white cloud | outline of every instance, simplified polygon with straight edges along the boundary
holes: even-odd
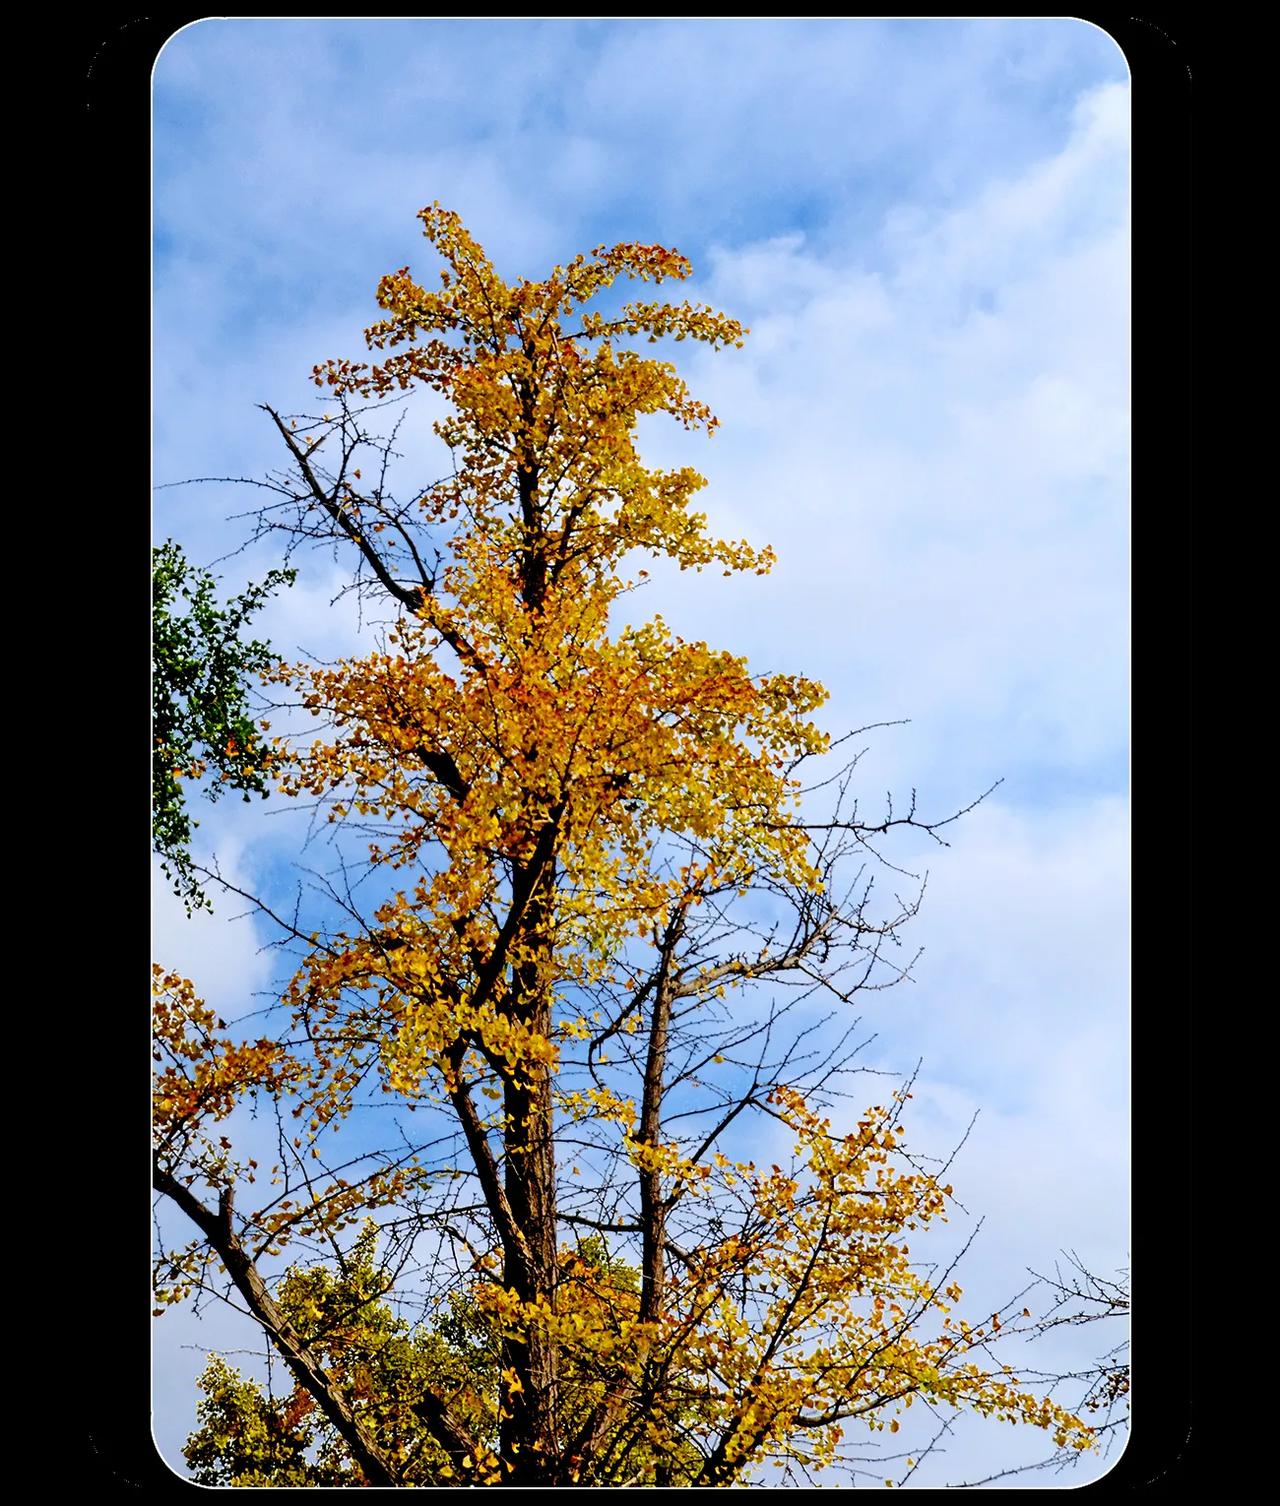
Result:
[[[713,483],[700,500],[721,532],[776,543],[781,561],[771,581],[706,584],[674,576],[655,593],[654,605],[701,635],[724,639],[723,622],[757,662],[812,670],[832,689],[831,727],[909,714],[963,781],[1049,767],[1080,769],[1121,756],[1127,723],[1127,245],[1122,91],[1109,86],[1082,101],[1071,141],[1048,164],[987,190],[976,203],[919,221],[889,271],[871,270],[855,247],[818,253],[796,233],[740,248],[718,247],[696,292],[744,317],[753,328],[744,350],[690,360],[692,386],[723,418],[713,443],[699,445],[652,424],[645,443],[660,460],[695,462]],[[989,262],[990,295],[965,281]],[[1051,228],[1024,207],[1034,201]]]
[[[263,1005],[257,995],[269,985],[276,971],[271,955],[263,950],[268,938],[243,901],[218,896],[216,884],[205,885],[216,903],[214,914],[199,909],[188,919],[181,899],[176,896],[155,861],[153,875],[153,951],[157,963],[191,978],[207,1003],[230,1022]],[[219,827],[218,860],[222,873],[231,882],[251,892],[258,875],[244,863],[244,851],[221,823]],[[216,825],[216,807],[193,805],[193,815],[210,827]],[[201,827],[192,848],[198,862],[206,860],[211,854]]]

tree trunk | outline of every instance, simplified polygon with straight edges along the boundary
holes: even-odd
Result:
[[[504,1085],[505,1190],[514,1223],[524,1236],[523,1246],[508,1244],[504,1249],[503,1283],[524,1302],[544,1301],[556,1311],[558,1273],[556,1187],[551,1073],[545,1065],[529,1064]],[[558,1345],[536,1321],[527,1327],[524,1338],[503,1340],[503,1368],[514,1373],[516,1384],[504,1383],[500,1452],[512,1468],[505,1483],[535,1485],[556,1483],[560,1451],[557,1424],[558,1382]],[[548,1037],[551,1029],[550,995],[545,974],[550,944],[546,929],[555,868],[546,865],[525,911],[523,946],[529,954],[513,971],[510,1009],[533,1030]]]

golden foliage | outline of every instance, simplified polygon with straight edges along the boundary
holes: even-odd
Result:
[[[645,467],[635,445],[639,416],[660,413],[709,432],[717,422],[668,363],[633,348],[663,338],[737,347],[746,333],[736,321],[696,303],[626,302],[611,316],[582,308],[622,276],[658,283],[690,276],[687,259],[655,245],[600,247],[539,281],[504,282],[454,214],[435,206],[421,212],[425,236],[446,263],[434,292],[400,269],[378,284],[383,317],[365,335],[378,363],[327,362],[314,379],[344,400],[427,386],[451,407],[434,428],[453,454],[453,474],[417,495],[414,525],[441,555],[380,650],[331,665],[284,664],[272,673],[326,728],[297,749],[276,741],[284,791],[329,802],[329,819],[370,828],[369,861],[396,885],[362,923],[311,940],[285,995],[292,1041],[229,1042],[184,979],[157,974],[157,1131],[161,1154],[213,1186],[241,1174],[209,1132],[246,1093],[294,1099],[298,1152],[350,1112],[357,1087],[372,1078],[395,1100],[457,1116],[486,1211],[471,1300],[502,1339],[498,1453],[476,1447],[487,1478],[542,1483],[728,1483],[761,1458],[821,1467],[837,1459],[848,1422],[892,1431],[917,1396],[1043,1427],[1082,1448],[1091,1435],[1080,1421],[979,1362],[1001,1321],[972,1328],[948,1315],[959,1289],[934,1290],[912,1257],[906,1234],[944,1216],[951,1190],[902,1157],[901,1102],[872,1109],[845,1135],[782,1081],[758,1098],[724,1065],[724,1084],[794,1137],[794,1162],[766,1170],[660,1127],[672,1001],[704,1007],[732,985],[802,965],[836,933],[821,856],[800,817],[795,763],[829,746],[812,719],[825,691],[801,675],[751,673],[744,658],[680,638],[658,616],[634,626],[621,609],[655,556],[685,569],[768,572],[773,552],[715,538],[691,501],[705,482],[694,470]],[[426,1167],[411,1161],[241,1216],[263,1250],[331,1230],[431,1184]],[[805,918],[793,947],[695,963],[677,956],[690,916],[765,877]],[[646,1242],[637,1290],[575,1276],[555,1214],[557,1179],[583,1176],[599,1178],[600,1205],[631,1208],[619,1226]],[[386,517],[344,468],[324,501],[336,528],[372,556]],[[701,1243],[673,1254],[662,1222],[687,1196],[708,1208]],[[636,1039],[637,1080],[599,1070],[612,1033]],[[607,1029],[593,1001],[633,996]],[[564,1156],[575,1127],[591,1128],[593,1151]],[[441,1467],[462,1479],[479,1467],[469,1454]],[[301,468],[323,440],[289,443]]]

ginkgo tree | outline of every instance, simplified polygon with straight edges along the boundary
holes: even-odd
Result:
[[[1038,1425],[1067,1447],[1088,1447],[1090,1429],[991,1358],[1008,1313],[961,1318],[955,1281],[912,1249],[950,1204],[943,1171],[905,1149],[906,1087],[854,1113],[850,1001],[903,976],[898,933],[919,899],[877,901],[875,840],[900,825],[935,830],[911,809],[866,821],[851,800],[851,767],[812,780],[833,796],[821,811],[806,796],[806,774],[833,746],[814,719],[825,692],[800,674],[752,672],[744,659],[632,612],[632,599],[656,558],[688,571],[768,572],[771,550],[715,538],[693,501],[704,480],[695,470],[646,467],[636,449],[639,417],[665,413],[689,429],[713,430],[717,420],[648,344],[669,339],[736,348],[747,333],[733,318],[688,301],[620,301],[608,291],[622,277],[658,284],[691,275],[683,255],[651,244],[600,247],[536,281],[505,282],[454,213],[433,205],[420,219],[445,268],[430,291],[402,268],[378,284],[383,318],[365,334],[376,362],[330,361],[313,372],[335,408],[312,418],[267,411],[288,453],[261,528],[351,549],[354,585],[388,608],[379,646],[332,664],[279,664],[269,679],[316,720],[276,744],[272,762],[283,792],[320,808],[344,844],[322,915],[263,911],[295,954],[268,1031],[241,1040],[202,1002],[195,982],[156,967],[155,1185],[163,1208],[157,1311],[198,1291],[224,1294],[250,1313],[294,1386],[279,1406],[221,1362],[206,1378],[205,1426],[188,1447],[211,1478],[255,1483],[731,1485],[772,1469],[806,1480],[920,1401]],[[452,458],[444,479],[395,495],[393,441],[374,434],[369,414],[423,387],[448,409],[433,427]],[[465,1364],[440,1323],[463,1310],[483,1341]],[[374,1134],[370,1103],[393,1109],[395,1132]]]

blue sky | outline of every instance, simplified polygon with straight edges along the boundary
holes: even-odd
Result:
[[[977,1108],[982,1112],[953,1177],[966,1205],[988,1219],[961,1279],[979,1303],[1012,1293],[1027,1264],[1043,1269],[1067,1245],[1104,1273],[1128,1262],[1128,84],[1123,56],[1105,33],[1080,21],[383,22],[209,20],[184,29],[164,49],[154,73],[154,479],[261,474],[280,459],[259,401],[290,410],[313,406],[312,364],[359,351],[379,275],[405,263],[430,280],[433,261],[413,215],[433,199],[457,210],[506,276],[533,276],[600,240],[676,244],[696,266],[690,293],[752,326],[743,351],[679,353],[692,388],[722,419],[713,441],[649,423],[641,433],[652,464],[695,464],[711,482],[700,501],[721,533],[776,546],[780,563],[768,579],[655,578],[643,604],[684,632],[749,655],[755,668],[808,672],[830,688],[829,730],[910,717],[910,724],[867,734],[861,773],[866,802],[915,786],[928,813],[949,811],[1003,777],[996,794],[954,829],[949,850],[900,847],[894,861],[929,867],[929,893],[912,938],[926,949],[913,986],[876,997],[865,1013],[872,1064],[902,1073],[923,1056],[914,1139],[946,1151]],[[192,974],[229,1018],[274,975],[265,928],[220,904],[217,917],[189,923],[158,887],[155,955]],[[280,886],[297,839],[290,815],[228,802],[203,810],[200,841],[250,888]],[[342,571],[315,555],[260,624],[282,652],[342,653],[358,632],[351,610],[329,605]],[[154,528],[208,564],[244,541],[245,491],[213,485],[157,491]],[[157,1328],[157,1436],[172,1462],[192,1421],[193,1343],[225,1343],[219,1328],[172,1313]],[[1039,1440],[977,1426],[956,1436],[942,1473],[955,1477],[1036,1453]],[[437,475],[434,441],[423,419],[406,442],[405,474]],[[220,565],[230,590],[277,562],[259,546]]]

